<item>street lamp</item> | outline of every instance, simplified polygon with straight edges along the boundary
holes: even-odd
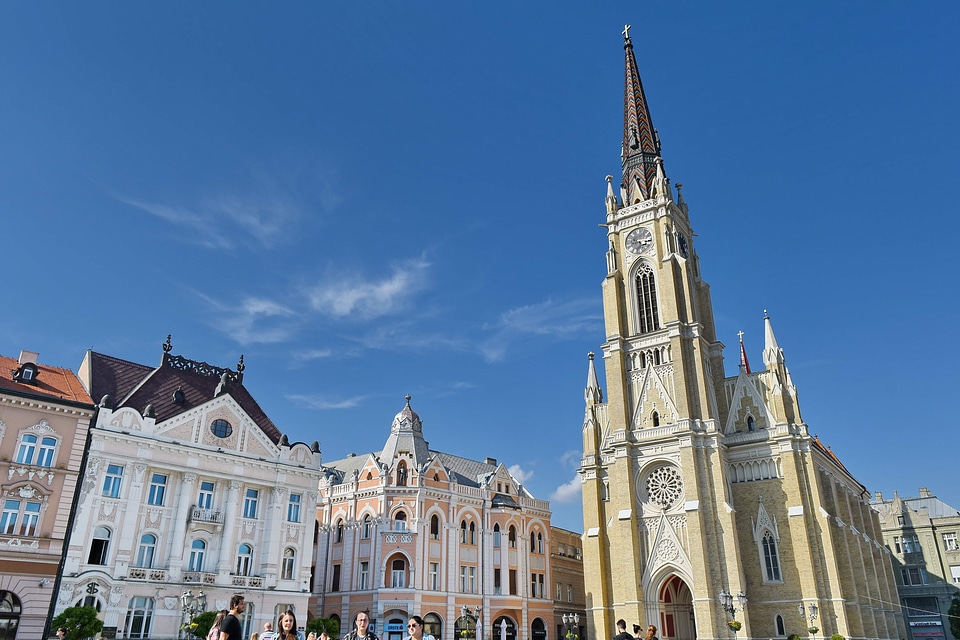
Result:
[[[746,596],[742,590],[735,596],[731,595],[725,588],[718,596],[718,599],[722,608],[731,618],[727,623],[728,627],[733,631],[735,636],[737,631],[742,627],[742,624],[736,620],[736,612],[744,610],[748,600]],[[739,608],[733,604],[735,597]]]
[[[566,633],[565,634],[565,640],[579,640],[578,630],[579,632],[579,613],[565,614],[562,615],[562,621],[564,625]]]
[[[189,589],[180,596],[182,616],[181,632],[180,637],[184,637],[187,625],[194,617],[205,610],[207,597],[201,590],[195,597]]]
[[[461,606],[461,614],[467,621],[472,620],[474,623],[474,637],[478,640],[482,640],[482,633],[480,621],[482,610],[480,606],[474,606],[472,609],[466,605]]]
[[[812,635],[817,633],[820,629],[814,625],[814,621],[818,618],[818,606],[815,604],[809,604],[805,613],[803,602],[798,605],[798,611],[802,620],[803,620],[804,624],[808,624],[808,633]]]

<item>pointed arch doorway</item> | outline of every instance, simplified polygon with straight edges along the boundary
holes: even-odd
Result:
[[[692,593],[688,585],[677,574],[672,574],[665,579],[660,588],[658,594],[660,618],[659,623],[659,637],[664,640],[695,640],[697,636],[695,615],[692,603]]]

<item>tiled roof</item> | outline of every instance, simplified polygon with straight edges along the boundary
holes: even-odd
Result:
[[[75,402],[92,404],[92,400],[75,374],[69,369],[36,363],[38,369],[36,378],[33,384],[16,382],[12,377],[12,371],[20,367],[18,359],[0,355],[0,389],[26,394],[48,397]]]
[[[840,460],[838,456],[832,451],[832,448],[826,446],[820,441],[818,436],[815,436],[813,442],[814,447],[821,451],[822,453],[838,467],[850,476],[860,486],[863,491],[866,491],[866,487],[857,481],[856,480],[853,475]]]
[[[153,405],[156,419],[159,423],[214,398],[220,379],[217,375],[179,368],[165,364],[152,368],[98,353],[91,352],[91,373],[93,396],[100,400],[105,393],[111,395],[111,408],[130,407],[142,413],[148,405]],[[251,418],[275,444],[279,441],[281,433],[241,382],[231,381],[228,392]],[[178,388],[183,392],[184,401],[181,405],[174,402],[174,394]]]

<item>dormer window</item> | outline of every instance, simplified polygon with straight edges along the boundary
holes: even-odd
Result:
[[[26,384],[35,384],[38,373],[38,368],[36,364],[32,363],[24,363],[12,371],[14,381]]]

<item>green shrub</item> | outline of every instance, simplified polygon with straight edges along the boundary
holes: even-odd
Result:
[[[842,635],[842,634],[836,633],[831,636],[831,640],[846,640],[845,636]]]

